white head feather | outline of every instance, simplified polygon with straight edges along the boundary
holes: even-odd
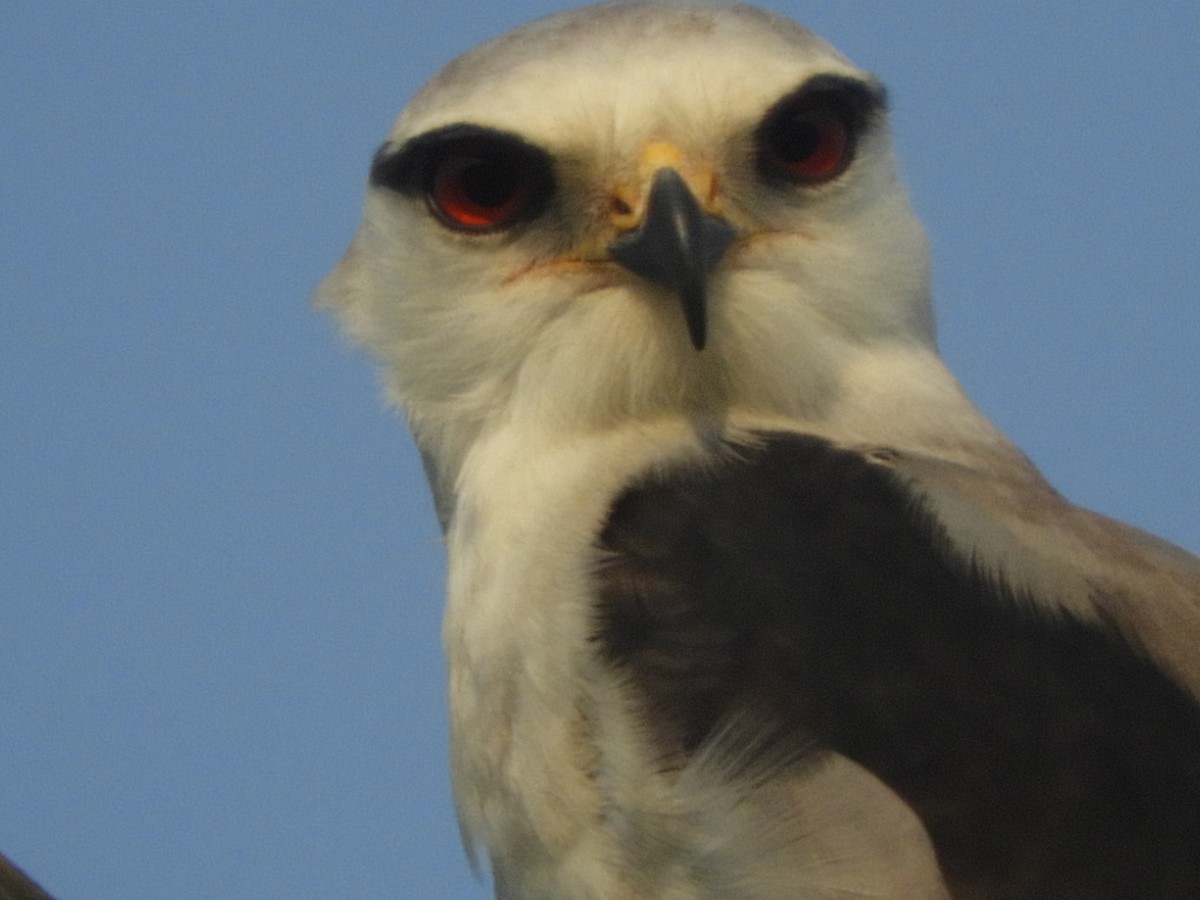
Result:
[[[771,105],[815,75],[830,74],[875,81],[800,26],[750,6],[616,3],[562,13],[519,29],[455,59],[414,98],[388,137],[394,147],[438,127],[464,122],[508,131],[550,153],[557,190],[543,216],[510,234],[464,235],[444,228],[420,199],[372,188],[361,231],[322,291],[352,334],[385,361],[391,397],[404,409],[421,447],[448,483],[477,436],[499,421],[527,421],[533,431],[593,430],[618,422],[672,415],[721,417],[730,409],[817,423],[835,416],[847,394],[893,393],[886,384],[871,385],[864,365],[892,382],[907,368],[922,371],[917,380],[957,405],[956,388],[935,359],[926,240],[895,169],[885,121],[867,130],[849,170],[833,183],[799,193],[764,184],[753,166],[754,131]],[[603,251],[616,234],[609,215],[614,189],[634,176],[638,155],[652,140],[669,142],[717,175],[723,213],[741,232],[713,276],[710,345],[699,354],[688,342],[676,304],[656,288],[608,260]],[[873,367],[867,360],[895,354],[911,363]]]

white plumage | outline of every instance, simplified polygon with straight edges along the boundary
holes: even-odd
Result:
[[[740,680],[703,697],[704,729],[696,741],[677,741],[651,712],[661,700],[641,665],[678,652],[668,613],[651,609],[636,650],[623,657],[606,566],[630,557],[607,536],[623,522],[617,501],[631,486],[743,478],[755,479],[756,451],[842,456],[927,517],[963,593],[1023,616],[1031,608],[1110,636],[1116,657],[1149,660],[1150,681],[1191,699],[1177,742],[1194,740],[1200,682],[1200,566],[1180,550],[1066,504],[966,398],[937,355],[930,306],[927,244],[893,164],[880,85],[800,26],[748,6],[616,3],[576,10],[534,23],[456,59],[410,102],[376,159],[363,225],[323,292],[350,332],[383,360],[390,396],[403,410],[427,463],[447,539],[450,567],[445,637],[450,663],[454,786],[467,843],[490,857],[499,896],[527,898],[1032,897],[1059,883],[1062,896],[1131,896],[1123,874],[1096,888],[1029,852],[992,865],[954,847],[901,775],[840,744],[841,724],[787,723],[793,747],[737,704],[751,693]],[[661,253],[638,246],[627,261],[614,247],[642,236],[653,209],[687,216],[701,246],[688,260],[689,289],[653,269]],[[720,533],[760,548],[752,514],[725,506]],[[1171,861],[1130,865],[1171,873],[1146,896],[1197,896]],[[1174,756],[1162,768],[1175,793],[1198,790]],[[738,624],[720,651],[759,640],[760,630]],[[806,435],[819,443],[791,449],[777,434]],[[1199,820],[1200,800],[1163,827]],[[691,201],[659,176],[674,171]],[[634,590],[638,614],[655,596]]]

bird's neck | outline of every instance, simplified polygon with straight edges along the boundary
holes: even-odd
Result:
[[[596,778],[606,740],[603,692],[606,680],[591,654],[593,622],[590,577],[596,563],[595,537],[613,496],[626,481],[659,462],[702,455],[703,445],[687,421],[679,420],[632,426],[586,437],[497,431],[478,443],[464,461],[448,536],[449,592],[444,634],[450,669],[453,774],[460,818],[469,842],[487,846],[498,882],[522,872],[519,896],[569,896],[555,885],[595,884],[598,896],[623,896],[617,874],[598,861],[612,858],[611,835],[599,825],[605,798]]]

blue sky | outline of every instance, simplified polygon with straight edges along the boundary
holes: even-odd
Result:
[[[42,4],[17,0],[0,31],[0,210],[0,847],[65,900],[80,898],[486,897],[458,847],[446,768],[440,541],[416,456],[400,422],[383,409],[372,368],[309,303],[310,291],[339,256],[356,226],[368,158],[409,96],[452,55],[560,4],[439,2]],[[1073,3],[843,2],[767,4],[806,23],[890,84],[901,162],[933,241],[942,351],[973,397],[1071,499],[1200,550],[1200,487],[1192,454],[1200,443],[1200,7],[1193,1]]]

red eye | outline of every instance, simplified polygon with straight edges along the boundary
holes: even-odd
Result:
[[[810,184],[828,180],[840,174],[849,162],[851,147],[850,135],[845,121],[835,113],[828,110],[815,109],[794,112],[773,123],[764,136],[764,160],[773,170],[792,179]]]
[[[427,186],[428,201],[443,223],[454,229],[470,232],[485,232],[501,230],[534,213],[550,191],[550,176],[542,159],[522,145],[498,138],[478,138],[464,141],[454,141],[441,148],[429,171]]]
[[[852,140],[846,121],[833,110],[819,108],[810,108],[787,112],[768,124],[762,135],[761,159],[768,170],[789,179],[809,184],[830,180],[843,172],[852,156]]]
[[[885,99],[882,89],[870,81],[837,75],[821,75],[810,80],[771,109],[755,132],[757,159],[760,174],[768,180],[792,184],[815,185],[830,181],[841,175],[853,162],[858,138],[884,113]]]

